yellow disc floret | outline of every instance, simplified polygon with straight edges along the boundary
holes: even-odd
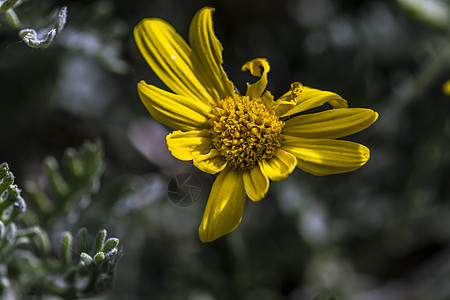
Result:
[[[229,97],[220,101],[214,108],[209,120],[214,146],[227,161],[229,166],[233,167],[238,170],[252,169],[259,161],[266,159],[270,159],[281,145],[282,136],[281,132],[284,125],[283,121],[279,120],[274,111],[267,108],[263,103],[260,98],[250,100],[248,96],[244,96],[234,95],[234,97]]]

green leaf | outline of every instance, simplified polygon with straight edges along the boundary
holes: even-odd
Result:
[[[47,157],[44,163],[45,176],[48,178],[40,185],[28,181],[26,187],[30,197],[33,201],[31,202],[32,208],[26,219],[33,220],[37,219],[42,228],[50,228],[64,216],[71,212],[75,216],[79,215],[79,210],[85,208],[80,205],[83,199],[90,199],[93,194],[98,191],[99,183],[99,177],[103,171],[103,151],[101,143],[97,142],[86,142],[78,149],[74,149],[70,148],[65,151],[60,163],[52,156]]]
[[[41,212],[45,215],[47,215],[51,213],[55,210],[55,206],[53,204],[44,192],[39,187],[36,183],[31,181],[27,181],[25,187],[26,192],[31,200],[33,200],[33,204],[37,205],[37,210]]]
[[[6,233],[5,238],[7,243],[12,247],[14,244],[16,240],[17,234],[17,227],[15,223],[11,223],[7,226],[6,231]]]
[[[80,276],[85,276],[87,275],[93,270],[94,262],[93,258],[88,254],[83,252],[80,256],[80,260],[77,269]]]
[[[33,48],[45,48],[49,46],[57,35],[64,27],[66,22],[67,14],[67,7],[62,7],[57,15],[57,18],[54,25],[52,29],[47,32],[43,33],[39,33],[34,29],[29,28],[23,29],[19,32],[19,35],[22,39],[24,43]]]
[[[40,232],[39,227],[35,226],[34,227],[30,227],[23,229],[19,229],[17,233],[17,236],[20,237],[32,237],[38,235]]]
[[[26,204],[23,198],[20,196],[19,196],[17,192],[15,201],[12,206],[12,210],[9,217],[9,221],[14,221],[21,217],[25,212],[26,210]]]
[[[50,256],[51,250],[50,241],[47,232],[43,231],[44,230],[39,229],[38,235],[37,233],[39,247],[42,254],[41,257],[45,260]]]
[[[83,253],[80,254],[80,263],[81,263],[87,266],[93,265],[94,261],[92,257],[88,254],[83,252]]]
[[[101,263],[105,260],[105,256],[103,252],[99,252],[95,254],[94,259],[94,263],[97,265]]]
[[[84,167],[79,154],[78,152],[71,148],[70,148],[65,151],[65,158],[67,166],[70,171],[68,175],[70,175],[76,178],[80,178],[84,173]]]
[[[9,168],[7,163],[2,163],[0,166],[0,195],[5,190],[11,185],[12,185],[14,181],[14,177],[12,173],[10,171],[9,173]]]
[[[71,263],[72,257],[72,237],[71,233],[67,231],[63,233],[60,251],[62,260],[63,261],[63,265],[67,266]]]
[[[22,28],[22,24],[20,20],[17,15],[13,9],[10,9],[6,11],[6,15],[8,23],[13,27],[17,29],[18,29]]]
[[[8,10],[14,7],[19,4],[20,4],[19,0],[2,0],[4,1],[0,1],[0,12],[3,12]]]
[[[120,251],[116,248],[113,249],[105,254],[105,258],[108,259],[109,259],[118,254],[119,252]]]
[[[102,251],[103,249],[104,243],[106,236],[107,233],[105,229],[101,230],[97,233],[97,237],[96,237],[94,249],[93,253],[97,253]]]
[[[86,228],[82,228],[78,230],[77,235],[77,246],[78,252],[87,252],[87,230]]]
[[[5,234],[5,227],[4,223],[0,220],[0,240],[2,240],[4,238]]]
[[[106,253],[110,252],[112,250],[117,247],[119,243],[119,239],[115,238],[109,238],[104,244],[102,251]]]
[[[450,22],[450,6],[448,1],[440,0],[397,0],[401,7],[407,11],[416,18],[430,25],[443,28],[449,30]]]
[[[63,197],[67,195],[69,192],[69,187],[67,183],[62,176],[59,169],[59,164],[55,158],[50,156],[45,159],[45,165],[47,173],[47,175],[49,179],[53,189],[56,191],[59,197]]]

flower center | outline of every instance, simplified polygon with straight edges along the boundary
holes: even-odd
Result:
[[[229,166],[233,167],[238,170],[250,169],[260,161],[273,157],[274,153],[281,145],[282,136],[281,132],[284,125],[283,121],[279,120],[274,111],[268,109],[263,103],[260,98],[250,100],[248,96],[244,96],[234,95],[234,97],[229,97],[220,101],[213,109],[209,122],[213,139],[214,146],[227,161]]]

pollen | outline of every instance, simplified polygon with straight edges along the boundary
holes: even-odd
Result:
[[[213,139],[214,146],[227,161],[229,166],[233,167],[238,170],[252,169],[258,162],[273,157],[277,149],[281,147],[282,136],[281,132],[284,125],[283,121],[279,120],[274,111],[266,107],[260,98],[251,99],[247,96],[234,95],[234,97],[229,97],[219,101],[219,103],[213,107],[209,122]]]

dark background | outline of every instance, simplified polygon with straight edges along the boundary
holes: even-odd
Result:
[[[109,235],[120,239],[124,254],[118,266],[115,286],[100,299],[312,299],[318,295],[339,299],[376,300],[450,299],[450,293],[450,169],[450,100],[441,87],[449,79],[450,41],[450,7],[446,1],[361,1],[357,0],[201,1],[162,0],[142,1],[49,1],[27,1],[16,12],[27,26],[41,28],[54,7],[68,6],[67,26],[48,49],[31,49],[21,42],[15,29],[11,28],[0,14],[0,162],[7,161],[21,188],[27,180],[39,180],[43,158],[49,154],[60,158],[67,147],[78,147],[86,140],[101,139],[105,152],[105,171],[100,192],[78,223],[95,230],[106,227]],[[348,138],[371,148],[371,159],[362,169],[348,174],[318,177],[297,170],[285,181],[272,183],[268,196],[259,203],[247,202],[242,224],[235,232],[211,244],[201,244],[197,232],[213,177],[199,173],[188,163],[177,161],[168,154],[163,138],[170,130],[153,121],[137,95],[136,84],[141,80],[164,87],[142,58],[133,40],[132,29],[144,17],[158,17],[170,22],[185,39],[190,21],[196,11],[205,5],[215,7],[214,20],[216,34],[224,47],[224,67],[229,77],[242,92],[252,77],[240,71],[242,64],[255,57],[266,57],[271,65],[268,88],[276,98],[286,92],[294,80],[313,87],[338,93],[348,101],[350,107],[369,107],[380,113],[380,118],[372,127]],[[178,208],[166,197],[169,180],[182,173],[193,174],[203,191],[193,206]],[[405,2],[423,6],[418,12],[405,9]],[[429,13],[433,3],[443,6]]]

